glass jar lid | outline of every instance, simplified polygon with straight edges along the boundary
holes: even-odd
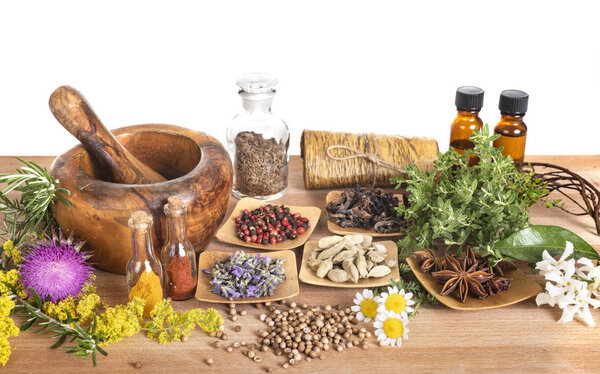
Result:
[[[238,79],[236,83],[242,91],[249,93],[265,93],[274,92],[274,87],[277,85],[278,81],[275,77],[265,73],[248,73]]]

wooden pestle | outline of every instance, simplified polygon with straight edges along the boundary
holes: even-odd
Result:
[[[102,123],[82,94],[70,86],[61,86],[52,93],[49,100],[50,109],[60,124],[81,142],[91,156],[92,160],[98,163],[116,183],[129,184],[147,184],[165,181],[164,177],[140,161],[121,145],[112,134]]]

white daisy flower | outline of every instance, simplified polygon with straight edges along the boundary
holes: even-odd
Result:
[[[402,345],[402,340],[408,339],[408,333],[409,331],[407,327],[408,320],[400,315],[391,311],[381,310],[377,316],[373,324],[378,342],[383,345],[400,346]]]
[[[356,312],[356,317],[359,321],[370,322],[373,317],[374,319],[377,315],[378,304],[375,300],[374,295],[372,290],[368,289],[365,289],[361,292],[363,293],[357,292],[354,301],[355,305],[351,306],[352,311]]]
[[[408,314],[414,311],[412,307],[415,303],[413,299],[412,301],[413,293],[406,293],[404,289],[398,290],[398,288],[394,286],[395,287],[388,287],[388,292],[384,292],[375,299],[379,305],[378,311],[390,311],[400,315],[405,319],[408,319]]]

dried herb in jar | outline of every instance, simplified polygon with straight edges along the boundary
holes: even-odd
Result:
[[[287,144],[280,144],[273,138],[266,139],[260,134],[250,131],[245,131],[239,133],[235,138],[235,174],[234,189],[243,194],[249,196],[267,196],[275,194],[283,190],[287,187],[288,172],[287,149]]]
[[[330,218],[333,218],[337,224],[343,228],[350,227],[369,229],[373,228],[376,232],[383,233],[396,232],[406,227],[406,222],[403,217],[397,215],[396,208],[400,203],[399,198],[390,192],[386,192],[378,188],[370,188],[358,186],[354,188],[346,188],[338,199],[331,201],[326,207]]]

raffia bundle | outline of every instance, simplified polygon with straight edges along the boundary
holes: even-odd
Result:
[[[389,179],[402,173],[405,167],[413,163],[417,164],[421,169],[431,169],[439,149],[436,141],[432,138],[416,137],[411,138],[395,135],[358,134],[323,131],[303,130],[301,142],[301,153],[303,160],[305,189],[315,189],[353,186],[357,185],[391,186]]]

